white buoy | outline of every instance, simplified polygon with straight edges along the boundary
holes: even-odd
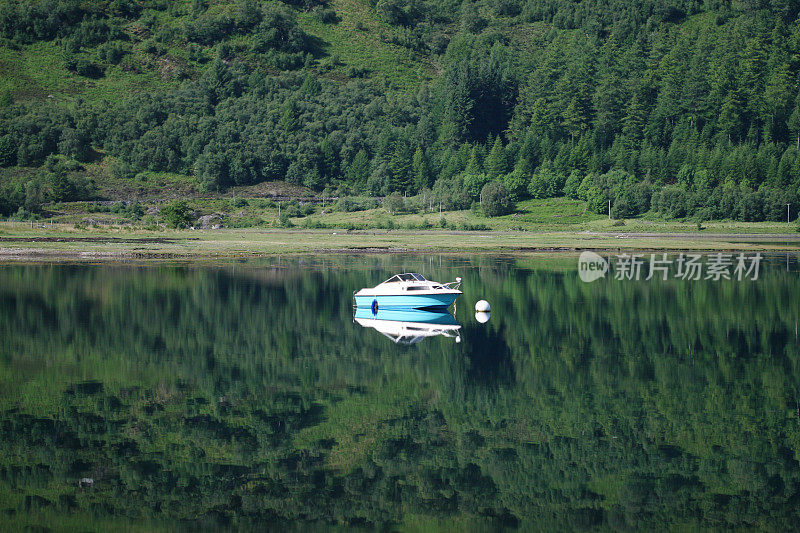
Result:
[[[475,308],[476,312],[490,312],[490,304],[485,300],[480,300],[475,304]]]
[[[475,313],[475,317],[476,321],[482,324],[483,324],[489,321],[491,314],[492,313],[486,312],[481,312],[479,311]]]

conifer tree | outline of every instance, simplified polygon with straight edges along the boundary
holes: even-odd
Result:
[[[426,153],[418,146],[413,156],[412,167],[414,182],[414,188],[418,191],[431,186],[431,171]]]
[[[492,178],[496,178],[505,174],[509,171],[507,158],[505,149],[499,135],[495,141],[489,154],[487,157],[484,165],[486,173]]]

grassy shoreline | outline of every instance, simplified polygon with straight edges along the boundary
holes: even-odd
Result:
[[[685,231],[678,233],[606,231],[487,231],[417,230],[370,230],[348,231],[340,230],[276,229],[166,230],[152,231],[122,227],[77,229],[67,225],[46,225],[32,228],[23,223],[0,223],[0,262],[77,260],[90,261],[144,259],[170,259],[191,260],[257,257],[287,254],[311,254],[334,253],[353,254],[376,253],[487,253],[520,255],[533,253],[574,252],[585,250],[617,251],[622,250],[665,250],[800,252],[800,234],[727,232],[719,233]]]

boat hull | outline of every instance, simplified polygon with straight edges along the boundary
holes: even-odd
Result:
[[[453,316],[448,311],[443,309],[431,311],[409,308],[405,309],[401,308],[396,308],[380,309],[375,313],[368,307],[362,307],[355,310],[354,319],[363,325],[371,325],[377,321],[382,321],[403,324],[425,324],[439,326],[460,327],[460,325]]]
[[[418,309],[427,308],[444,308],[449,307],[461,293],[442,293],[440,294],[410,295],[406,294],[400,295],[355,295],[356,307],[361,308],[381,309],[392,308]]]

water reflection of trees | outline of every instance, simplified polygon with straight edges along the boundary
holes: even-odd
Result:
[[[793,503],[799,482],[797,289],[793,277],[768,270],[759,283],[584,283],[556,261],[543,268],[487,257],[465,264],[461,261],[373,257],[312,260],[220,268],[154,267],[17,266],[0,268],[0,439],[0,508],[22,522],[65,513],[236,523],[249,519],[357,524],[427,524],[454,516],[476,522],[562,527],[793,527],[798,516]],[[379,282],[387,271],[424,269],[443,279],[463,274],[466,289],[457,314],[464,326],[461,345],[431,338],[408,350],[352,325],[351,290]],[[495,311],[487,326],[471,322],[469,306],[478,296],[490,300]],[[97,479],[92,489],[78,489],[76,481],[85,476]]]

